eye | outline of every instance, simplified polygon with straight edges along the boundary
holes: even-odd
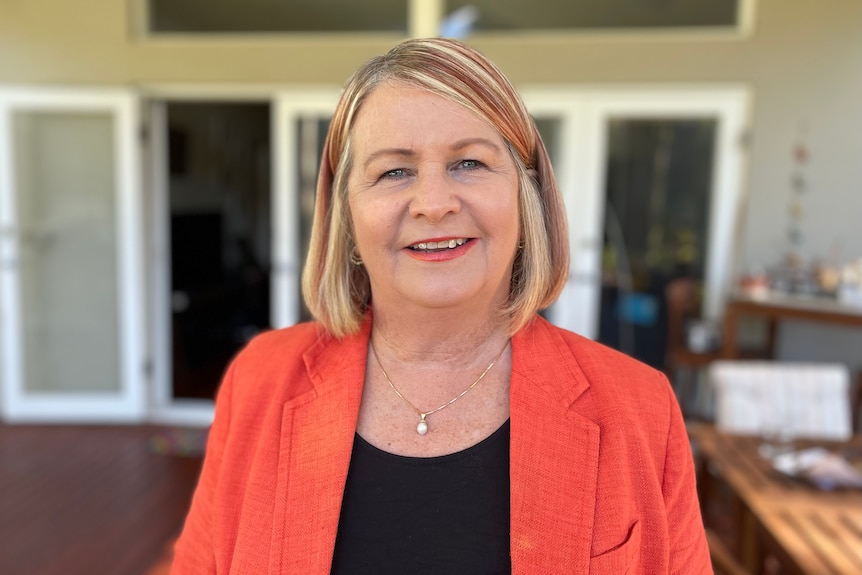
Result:
[[[478,160],[470,159],[466,159],[458,162],[458,167],[462,169],[471,170],[480,169],[478,168],[484,167],[484,164]]]
[[[389,170],[383,173],[380,178],[381,180],[386,179],[398,179],[402,178],[406,176],[406,170],[399,168],[397,169]]]

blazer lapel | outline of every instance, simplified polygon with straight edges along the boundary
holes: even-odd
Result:
[[[537,320],[513,339],[513,367],[511,383],[511,546],[513,574],[587,573],[589,568],[599,458],[599,426],[573,408],[576,401],[590,386],[567,345],[543,320]]]
[[[305,354],[304,358],[313,389],[285,402],[283,406],[275,505],[269,570],[271,574],[281,573],[326,574],[330,571],[344,487],[349,466],[364,378],[366,353],[371,322],[367,322],[361,334],[336,343],[329,337]]]

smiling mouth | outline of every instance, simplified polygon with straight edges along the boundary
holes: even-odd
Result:
[[[419,251],[438,251],[452,249],[463,245],[470,239],[466,238],[456,238],[458,239],[453,239],[436,242],[422,242],[408,246],[410,250]]]

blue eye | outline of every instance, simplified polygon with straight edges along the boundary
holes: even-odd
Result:
[[[479,168],[483,166],[483,165],[480,161],[471,159],[467,159],[459,162],[459,167],[470,170]]]
[[[395,169],[387,171],[382,174],[381,179],[396,179],[404,177],[406,173],[404,169]]]

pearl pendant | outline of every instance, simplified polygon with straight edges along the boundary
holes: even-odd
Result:
[[[423,435],[427,433],[428,429],[428,425],[425,419],[425,415],[423,414],[420,421],[417,425],[416,429],[418,434]]]

